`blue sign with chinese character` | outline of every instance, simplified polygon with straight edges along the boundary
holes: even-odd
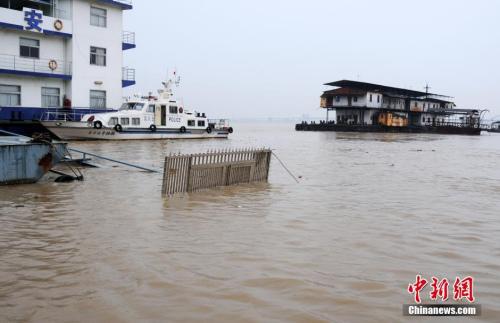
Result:
[[[25,24],[25,30],[30,31],[39,32],[43,32],[41,25],[43,22],[43,12],[39,10],[37,10],[30,8],[23,8]]]

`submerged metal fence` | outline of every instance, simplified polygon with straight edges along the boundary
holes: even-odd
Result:
[[[162,191],[162,196],[171,195],[176,193],[191,192],[214,187],[231,185],[243,183],[266,181],[268,180],[270,162],[272,151],[269,149],[244,149],[240,150],[229,150],[187,155],[171,155],[166,157],[164,167],[164,173]]]

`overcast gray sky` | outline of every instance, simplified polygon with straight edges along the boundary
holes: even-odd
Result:
[[[459,108],[489,108],[493,115],[500,115],[500,1],[490,0],[465,1],[461,0],[421,0],[417,1],[385,0],[372,1],[364,0],[310,0],[306,1],[284,0],[191,0],[141,1],[135,0],[134,9],[125,13],[124,28],[136,32],[137,48],[125,52],[125,64],[137,69],[137,85],[127,89],[126,93],[146,93],[150,90],[156,90],[168,71],[176,67],[183,79],[178,92],[187,105],[209,113],[209,117],[279,117],[323,114],[319,109],[319,97],[324,89],[323,83],[341,79],[351,79],[421,90],[428,81],[432,92],[454,96]]]

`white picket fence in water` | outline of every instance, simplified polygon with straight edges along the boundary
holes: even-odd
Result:
[[[164,172],[162,190],[162,195],[167,197],[176,193],[191,192],[221,186],[233,185],[243,183],[268,181],[269,170],[272,151],[269,149],[242,149],[240,150],[230,150],[216,151],[198,154],[182,155],[171,155],[166,157],[164,167]]]

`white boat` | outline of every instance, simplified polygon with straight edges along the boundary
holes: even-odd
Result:
[[[127,99],[118,111],[83,115],[80,121],[70,121],[74,113],[48,113],[42,118],[41,123],[56,136],[63,140],[116,140],[139,139],[191,139],[214,138],[227,138],[233,130],[225,119],[212,120],[207,118],[205,114],[184,108],[183,104],[174,98],[172,88],[177,82],[171,79],[163,83],[164,87],[158,91],[158,98],[151,95],[146,97],[136,96]]]

